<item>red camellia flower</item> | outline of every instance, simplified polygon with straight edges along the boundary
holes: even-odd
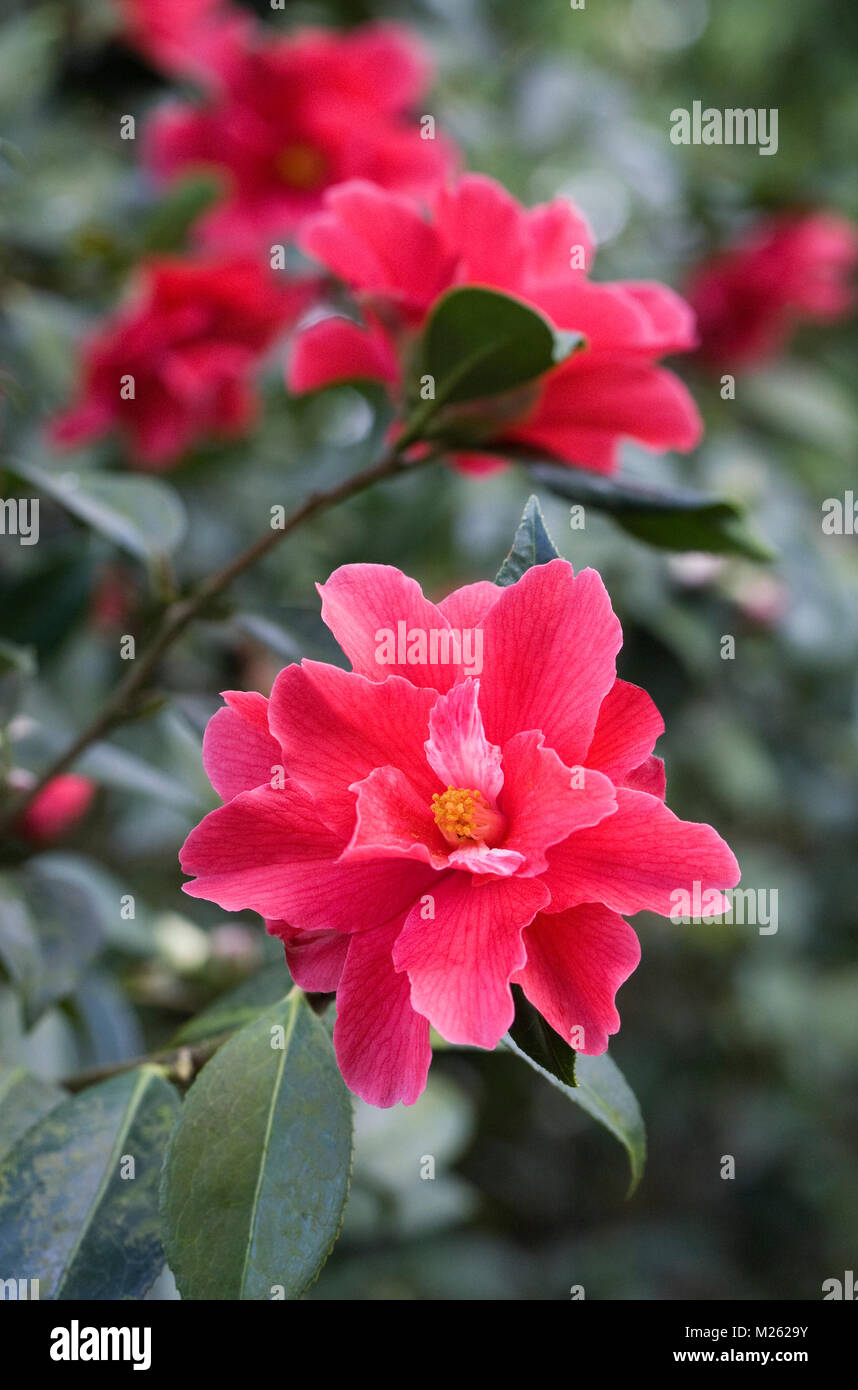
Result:
[[[686,293],[698,316],[701,357],[714,366],[747,365],[764,361],[780,352],[793,326],[802,319],[833,320],[845,314],[854,304],[854,293],[846,280],[858,260],[858,236],[854,227],[843,218],[824,212],[805,215],[787,215],[763,221],[732,247],[701,266],[691,280]]]
[[[681,821],[665,807],[663,765],[651,752],[664,724],[647,694],[615,676],[621,629],[599,575],[558,560],[531,569],[509,589],[482,582],[460,588],[435,607],[415,583],[391,567],[359,564],[340,568],[321,589],[324,618],[352,663],[352,672],[309,660],[282,670],[269,697],[231,692],[207,728],[203,761],[224,803],[192,831],[181,853],[182,868],[197,878],[185,890],[229,910],[258,911],[284,943],[292,976],[303,989],[337,992],[336,1051],[344,1079],[361,1097],[379,1106],[413,1102],[424,1088],[430,1057],[429,1024],[450,1042],[494,1048],[513,1020],[512,983],[517,983],[551,1026],[584,1053],[600,1054],[619,1025],[613,995],[640,960],[638,940],[622,913],[672,911],[676,891],[721,896],[740,876],[734,856],[711,826]]]
[[[587,345],[546,376],[516,417],[497,428],[494,443],[525,446],[557,460],[605,474],[616,469],[619,439],[630,436],[652,450],[694,448],[702,432],[698,412],[686,388],[674,375],[655,364],[660,356],[692,347],[696,342],[693,315],[681,298],[661,284],[633,282],[596,284],[586,275],[593,249],[588,228],[574,208],[562,200],[526,211],[502,187],[484,176],[470,175],[436,194],[429,221],[417,204],[357,181],[329,193],[324,211],[304,224],[298,243],[355,290],[365,324],[334,316],[313,324],[297,337],[288,377],[290,388],[298,393],[356,377],[377,380],[398,389],[414,335],[441,294],[452,287],[474,284],[506,292],[541,311],[557,328],[585,334]],[[487,449],[487,455],[458,455],[462,466],[480,471],[498,463]]]
[[[244,433],[257,415],[257,398],[249,378],[262,353],[306,305],[307,289],[281,283],[253,260],[233,259],[196,263],[167,259],[150,262],[144,267],[132,301],[95,334],[84,350],[82,400],[53,422],[53,442],[73,447],[115,429],[127,438],[136,464],[154,470],[170,467],[193,442],[207,435],[230,437]]]
[[[58,838],[85,815],[95,795],[95,785],[85,777],[75,774],[65,774],[53,778],[38,794],[20,818],[18,829],[25,838],[36,844],[48,843]]]
[[[200,233],[205,243],[258,250],[266,238],[289,236],[303,217],[319,208],[326,188],[354,177],[366,178],[385,188],[421,193],[432,187],[452,164],[452,146],[428,125],[419,129],[410,111],[428,83],[428,67],[413,38],[394,26],[377,24],[343,34],[308,28],[288,38],[272,38],[259,28],[243,35],[219,69],[217,89],[204,104],[173,103],[157,113],[147,133],[147,161],[157,176],[169,178],[195,167],[212,167],[227,179],[226,198],[201,224]]]

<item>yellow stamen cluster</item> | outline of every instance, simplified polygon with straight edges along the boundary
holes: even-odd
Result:
[[[326,174],[326,162],[320,151],[309,143],[296,143],[287,146],[278,154],[276,162],[278,173],[285,183],[298,190],[311,190],[317,188],[324,182]]]
[[[459,789],[449,786],[445,792],[433,794],[432,800],[434,819],[445,837],[454,836],[458,839],[475,839],[480,838],[477,823],[485,820],[485,805],[481,793],[475,789]]]

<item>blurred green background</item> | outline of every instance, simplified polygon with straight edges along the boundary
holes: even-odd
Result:
[[[646,481],[691,484],[743,499],[779,558],[771,565],[653,552],[592,511],[585,531],[570,530],[568,506],[539,493],[555,543],[571,562],[600,569],[626,631],[618,672],[651,692],[663,714],[670,805],[683,818],[710,820],[738,853],[745,887],[778,893],[779,931],[763,936],[752,926],[681,926],[640,915],[643,963],[619,994],[623,1025],[610,1050],[638,1094],[650,1137],[644,1184],[627,1204],[623,1154],[613,1140],[513,1057],[450,1049],[437,1054],[427,1095],[410,1111],[358,1111],[359,1140],[353,1192],[342,1237],[311,1298],[562,1299],[578,1284],[590,1299],[813,1299],[858,1258],[858,1069],[856,682],[858,540],[822,534],[820,504],[856,483],[858,326],[803,329],[780,361],[738,377],[735,402],[679,360],[707,421],[705,441],[693,459],[656,459],[628,448],[625,471]],[[561,0],[413,0],[413,4],[288,4],[284,13],[256,7],[272,26],[398,17],[418,28],[434,51],[440,76],[426,107],[461,143],[469,166],[501,178],[525,203],[569,195],[589,214],[600,242],[595,278],[658,278],[680,289],[691,265],[766,208],[820,205],[858,217],[857,8],[844,0],[590,0],[582,11]],[[533,482],[516,469],[479,481],[439,467],[383,487],[311,524],[235,587],[227,608],[174,647],[162,671],[163,707],[117,734],[80,764],[101,786],[93,811],[60,845],[25,860],[19,844],[4,849],[0,911],[0,1054],[52,1079],[162,1045],[184,1019],[262,966],[281,958],[256,921],[183,897],[176,850],[214,799],[200,766],[200,735],[223,687],[267,688],[278,667],[303,655],[342,660],[319,620],[313,583],[348,560],[396,563],[436,596],[469,579],[495,575]],[[115,444],[61,457],[48,453],[40,431],[74,384],[81,333],[114,305],[142,251],[182,248],[182,199],[159,200],[118,128],[122,113],[144,114],[164,93],[163,80],[117,41],[111,5],[4,1],[0,31],[0,130],[12,146],[1,159],[0,344],[3,454],[59,471],[124,466]],[[0,692],[21,700],[2,748],[6,764],[35,769],[89,717],[121,673],[119,634],[144,633],[154,601],[147,567],[43,501],[41,544],[0,548],[0,639],[36,652],[37,675],[4,674]],[[380,399],[347,388],[296,403],[285,397],[280,350],[265,371],[265,421],[244,444],[198,450],[168,477],[191,521],[174,561],[180,581],[199,578],[266,527],[269,508],[343,476],[375,455],[387,423]],[[671,145],[669,112],[696,100],[718,107],[778,107],[779,151]],[[135,920],[117,920],[117,898],[132,893]],[[420,1179],[422,1156],[435,1156],[436,1179]],[[736,637],[735,660],[721,660],[721,638]],[[722,1156],[735,1156],[735,1180],[721,1179]]]

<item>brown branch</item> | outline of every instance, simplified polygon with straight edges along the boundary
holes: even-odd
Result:
[[[283,527],[273,529],[236,555],[189,594],[173,603],[167,608],[150,644],[95,717],[22,795],[0,815],[0,832],[11,830],[20,816],[50,781],[68,770],[89,746],[140,713],[140,696],[167,649],[214,599],[308,519],[361,492],[376,483],[428,462],[430,456],[408,462],[401,457],[401,442],[377,463],[354,474],[328,491],[313,493],[286,518]]]

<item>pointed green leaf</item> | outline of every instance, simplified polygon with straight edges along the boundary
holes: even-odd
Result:
[[[158,1221],[157,1194],[163,1155],[179,1109],[178,1097],[156,1067],[147,1066],[128,1071],[63,1102],[26,1131],[0,1166],[0,1267],[5,1277],[39,1279],[41,1299],[90,1299],[105,1300],[141,1298],[164,1264]],[[121,1175],[129,1171],[128,1158],[134,1158],[134,1177]]]
[[[28,1072],[25,1067],[0,1066],[0,1163],[28,1130],[66,1098],[64,1092],[57,1087]]]
[[[447,291],[437,302],[427,320],[417,359],[416,379],[429,375],[434,379],[435,408],[470,402],[511,392],[548,372],[583,342],[581,334],[559,334],[544,316],[523,302],[487,288],[468,286]],[[420,399],[418,389],[412,394]]]
[[[162,1202],[167,1258],[183,1297],[193,1299],[296,1299],[317,1276],[338,1235],[348,1194],[352,1127],[351,1102],[336,1065],[331,1039],[298,990],[226,1042],[205,1066],[189,1093],[165,1163]]]
[[[31,485],[38,494],[50,496],[68,511],[115,544],[141,559],[150,560],[157,559],[172,552],[183,538],[187,523],[184,507],[176,492],[164,482],[150,478],[125,476],[92,469],[78,472],[50,472],[28,461],[18,460],[5,464],[10,471]]]
[[[759,561],[771,561],[775,553],[748,525],[743,506],[736,501],[711,497],[689,489],[657,490],[626,481],[588,475],[578,470],[539,465],[530,469],[536,480],[567,500],[608,513],[626,532],[651,545],[676,551],[697,551],[740,555]]]
[[[515,1016],[509,1031],[509,1035],[518,1048],[533,1062],[569,1087],[576,1087],[576,1052],[546,1021],[526,997],[519,985],[513,985],[512,990],[515,1006]]]
[[[536,565],[547,563],[552,559],[561,558],[547,530],[541,508],[536,497],[532,495],[527,502],[512,547],[494,581],[497,585],[508,586],[517,582],[527,570]]]
[[[628,1152],[631,1174],[628,1196],[632,1195],[643,1174],[646,1156],[645,1128],[637,1100],[622,1074],[606,1053],[598,1056],[575,1055],[575,1087],[567,1085],[554,1073],[529,1054],[508,1034],[504,1040],[507,1047],[531,1066],[572,1101],[577,1104],[612,1133]]]

